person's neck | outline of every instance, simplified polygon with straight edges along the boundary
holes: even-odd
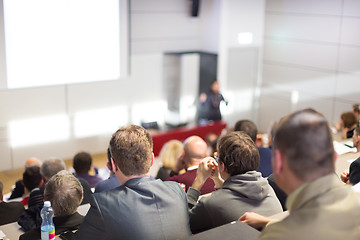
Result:
[[[136,175],[125,176],[124,174],[117,174],[115,173],[118,180],[119,180],[120,184],[123,184],[129,180],[136,178],[143,177],[147,177],[147,175],[146,174]]]

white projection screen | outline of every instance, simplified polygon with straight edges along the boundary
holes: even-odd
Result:
[[[128,75],[128,43],[129,39],[128,32],[128,4],[126,0],[8,0],[3,0],[5,47],[6,78],[7,88],[19,88],[54,85],[100,81],[121,79]]]

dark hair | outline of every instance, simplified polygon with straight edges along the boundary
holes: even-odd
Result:
[[[241,120],[235,123],[234,131],[242,131],[249,135],[251,139],[255,142],[256,142],[257,131],[257,127],[256,127],[255,123],[249,120]]]
[[[92,163],[92,158],[90,154],[86,152],[80,152],[76,154],[73,159],[73,167],[75,170],[77,174],[86,173],[88,173],[91,167]]]
[[[357,123],[357,120],[354,114],[355,113],[350,112],[346,112],[341,115],[341,119],[343,122],[345,128],[350,128],[355,124]]]
[[[0,181],[0,199],[1,201],[1,197],[3,196],[3,184],[1,180]]]
[[[357,136],[360,136],[360,120],[359,123],[358,121],[354,130]]]
[[[353,112],[356,113],[360,113],[360,104],[355,104],[351,107],[353,108]]]
[[[40,173],[40,167],[38,166],[33,166],[26,167],[24,172],[23,175],[23,183],[26,188],[30,191],[39,186],[42,180],[42,177]]]
[[[246,133],[242,132],[230,132],[223,136],[218,140],[218,157],[219,161],[224,163],[227,171],[231,176],[245,173],[248,171],[252,171],[257,169],[259,165],[259,153],[257,148],[255,144]]]
[[[334,172],[334,151],[331,132],[327,121],[323,115],[311,109],[307,109],[293,113],[281,119],[276,132],[273,145],[274,149],[283,153],[287,161],[290,168],[299,179],[306,181],[311,179],[315,176],[322,176]]]
[[[111,141],[110,139],[111,155],[112,157],[121,171],[125,176],[146,174],[149,170],[151,165],[152,154],[153,144],[152,139],[148,131],[143,128],[139,126],[133,125],[128,125],[130,126],[123,127],[117,130],[112,136]]]

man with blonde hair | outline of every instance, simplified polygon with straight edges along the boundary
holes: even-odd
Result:
[[[81,185],[79,181],[73,175],[66,171],[62,170],[52,177],[47,183],[45,187],[44,196],[44,201],[50,201],[55,214],[53,221],[55,226],[55,234],[57,235],[62,233],[68,231],[76,230],[83,221],[83,217],[77,211],[83,197],[83,190]],[[27,232],[20,236],[20,240],[33,239],[40,239],[41,232],[40,228],[36,228]]]

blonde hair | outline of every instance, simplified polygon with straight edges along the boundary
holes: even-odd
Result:
[[[172,169],[175,165],[177,158],[180,156],[183,149],[183,144],[181,141],[177,140],[171,140],[167,142],[166,142],[162,148],[159,155],[161,161],[163,165],[163,167]]]

